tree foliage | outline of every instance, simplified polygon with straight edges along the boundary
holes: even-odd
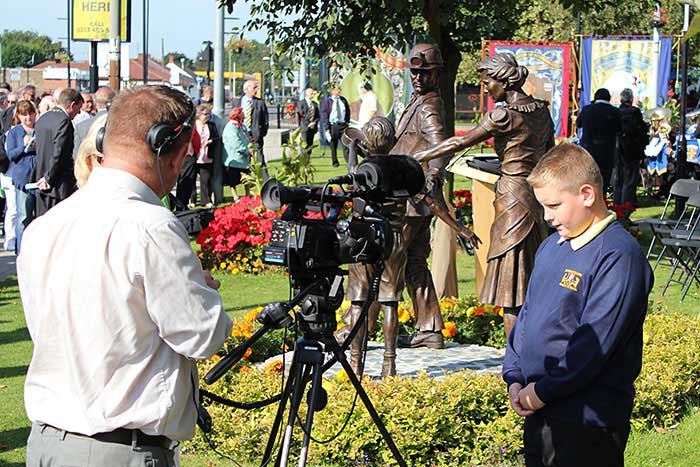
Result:
[[[59,53],[66,55],[59,42],[53,42],[47,35],[40,35],[32,31],[11,31],[5,30],[0,36],[0,42],[2,45],[2,64],[6,67],[29,67],[47,60],[61,59]]]

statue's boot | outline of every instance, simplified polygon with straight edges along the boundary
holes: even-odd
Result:
[[[350,352],[351,358],[350,364],[353,371],[360,380],[362,376],[363,356],[364,352],[363,345],[365,338],[366,327],[363,324],[359,329],[350,346]],[[360,316],[363,302],[353,302],[344,316],[351,323],[345,327],[353,328]],[[368,319],[372,330],[376,324],[378,316],[379,306],[374,303],[370,306]]]
[[[396,375],[396,355],[398,332],[398,304],[394,302],[380,304],[384,317],[383,332],[384,330],[384,351],[381,377],[383,379],[387,377]]]

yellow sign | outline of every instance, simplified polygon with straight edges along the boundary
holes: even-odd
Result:
[[[110,37],[110,10],[111,0],[72,0],[72,41],[108,41]],[[130,26],[131,0],[121,0],[121,42],[130,42]]]

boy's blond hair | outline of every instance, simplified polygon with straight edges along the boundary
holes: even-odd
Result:
[[[583,184],[589,184],[594,187],[598,196],[602,197],[603,179],[598,165],[589,153],[582,147],[569,143],[562,143],[549,150],[540,160],[527,179],[528,183],[534,189],[550,186],[572,193],[577,193]]]

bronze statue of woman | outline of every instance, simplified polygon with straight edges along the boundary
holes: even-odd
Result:
[[[523,302],[537,247],[547,234],[546,224],[543,219],[543,212],[526,180],[531,171],[547,150],[554,146],[554,127],[547,104],[523,92],[522,87],[528,75],[528,69],[518,65],[512,54],[497,54],[477,63],[477,69],[483,84],[489,95],[495,102],[504,104],[487,113],[480,124],[463,136],[449,138],[438,145],[414,155],[421,162],[447,156],[493,137],[495,150],[501,163],[501,174],[496,184],[495,218],[490,230],[490,243],[485,279],[479,298],[482,302],[504,307],[504,324],[507,337]]]

